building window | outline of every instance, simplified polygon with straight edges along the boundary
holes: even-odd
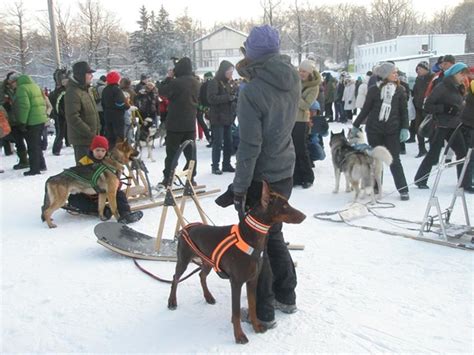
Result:
[[[226,49],[225,51],[225,55],[228,56],[233,56],[234,52],[233,49]]]
[[[423,52],[424,51],[428,51],[428,44],[422,44],[421,48]]]
[[[210,58],[211,56],[211,51],[209,50],[203,50],[203,58]]]

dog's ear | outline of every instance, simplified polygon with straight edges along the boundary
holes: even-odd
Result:
[[[270,199],[270,189],[268,183],[264,180],[263,179],[262,185],[262,189],[261,200],[260,202],[263,208],[267,210],[268,206]]]

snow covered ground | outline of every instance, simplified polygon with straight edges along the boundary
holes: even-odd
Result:
[[[54,216],[59,228],[50,231],[40,218],[45,179],[74,164],[73,151],[68,147],[60,157],[53,156],[49,148],[46,154],[48,171],[40,176],[26,177],[11,169],[16,157],[1,157],[0,166],[6,170],[0,177],[1,205],[1,352],[41,353],[45,352],[138,353],[182,352],[187,353],[280,353],[473,353],[473,253],[317,220],[312,217],[313,213],[338,210],[350,202],[352,195],[344,193],[333,194],[333,172],[330,158],[315,164],[316,183],[310,190],[295,188],[290,202],[309,216],[301,225],[288,225],[283,228],[288,241],[305,245],[305,251],[292,251],[298,273],[297,302],[299,311],[292,315],[277,313],[278,327],[263,334],[255,334],[248,323],[242,326],[250,341],[247,345],[235,345],[230,319],[231,300],[229,283],[212,273],[209,278],[209,286],[218,303],[209,305],[204,301],[197,275],[182,283],[178,289],[178,310],[167,310],[169,286],[151,279],[136,268],[131,259],[118,255],[97,244],[93,229],[100,220],[86,216],[72,216],[60,209]],[[386,215],[421,220],[430,191],[410,188],[411,201],[401,202],[396,192],[383,200],[394,203],[396,208],[380,211]],[[224,190],[232,180],[232,173],[216,176],[210,173],[210,151],[202,140],[198,145],[198,183]],[[220,209],[209,196],[201,201],[207,213],[216,224],[235,224],[237,217],[232,208]],[[144,210],[144,218],[132,227],[155,236],[162,208]],[[416,145],[408,144],[408,155],[402,157],[407,179],[410,183],[421,160],[415,159]],[[170,262],[142,261],[145,267],[164,278],[172,278],[175,264]],[[444,207],[448,205],[454,186],[455,174],[452,169],[445,174],[439,193]],[[153,182],[160,182],[165,148],[155,150],[156,163],[146,162]],[[390,174],[385,168],[384,189],[388,193],[395,189]],[[185,214],[189,221],[198,220],[198,215],[190,204]],[[174,219],[169,219],[165,236],[172,238]],[[472,221],[474,198],[470,194],[468,202]],[[453,216],[453,222],[462,221],[458,207]],[[342,125],[334,123],[331,128],[338,131]]]

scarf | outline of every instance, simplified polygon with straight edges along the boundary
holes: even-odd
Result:
[[[388,83],[382,87],[381,92],[381,99],[383,100],[381,108],[379,115],[379,121],[387,121],[389,117],[391,109],[391,104],[394,93],[395,94],[397,87],[397,85],[393,83]]]

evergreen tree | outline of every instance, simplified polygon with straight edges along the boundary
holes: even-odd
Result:
[[[140,19],[136,22],[139,26],[139,30],[133,32],[130,36],[130,50],[132,54],[134,65],[138,76],[140,72],[147,72],[149,73],[153,71],[153,45],[151,29],[151,23],[152,19],[144,5],[139,10]]]
[[[180,57],[179,46],[174,31],[174,23],[169,19],[169,14],[162,5],[157,16],[153,20],[151,24],[152,42],[152,47],[154,62],[154,68],[159,75],[161,76],[165,75],[167,70],[170,65],[170,59],[173,57]]]

